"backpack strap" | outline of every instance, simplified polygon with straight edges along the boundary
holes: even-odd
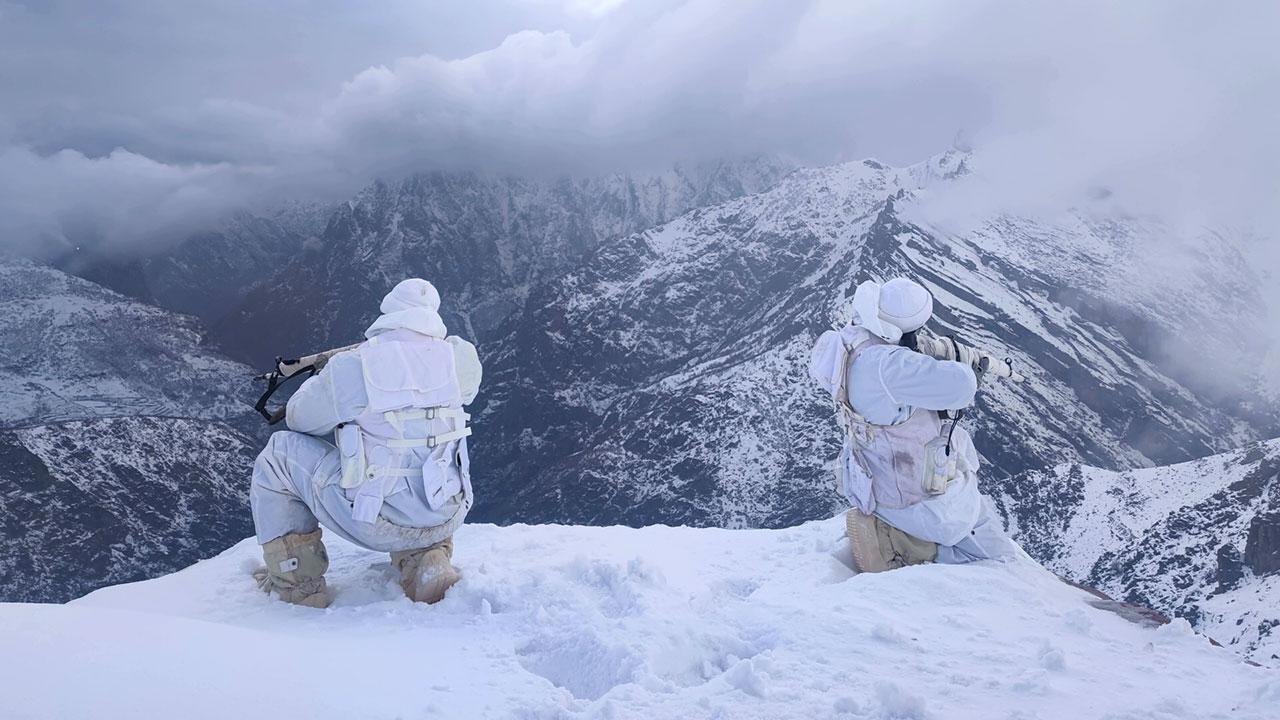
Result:
[[[851,348],[841,336],[841,344],[844,354],[840,364],[841,368],[839,382],[833,397],[836,412],[842,418],[845,429],[851,440],[856,441],[869,442],[874,432],[874,426],[856,411],[849,400],[847,384],[849,372],[854,359],[865,347],[884,343],[874,336],[869,337]]]

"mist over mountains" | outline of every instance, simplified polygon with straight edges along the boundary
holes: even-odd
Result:
[[[75,478],[91,474],[115,488],[92,496],[133,528],[130,541],[165,547],[169,537],[189,537],[188,550],[156,559],[117,543],[73,568],[50,560],[43,573],[84,577],[82,588],[179,567],[250,531],[242,494],[262,427],[248,409],[257,392],[247,378],[272,357],[343,345],[357,340],[386,290],[404,276],[427,276],[440,287],[450,329],[476,341],[487,373],[475,407],[474,466],[479,494],[475,518],[489,521],[785,527],[842,510],[827,463],[839,445],[829,406],[804,374],[808,349],[860,278],[908,274],[926,283],[938,296],[936,326],[1010,357],[1030,381],[1018,387],[989,382],[970,425],[984,459],[983,484],[1034,556],[1046,560],[1089,552],[1090,535],[1049,534],[1043,518],[1085,516],[1088,496],[1050,471],[1064,462],[1117,471],[1189,461],[1280,435],[1274,406],[1254,392],[1226,393],[1182,362],[1197,346],[1212,345],[1247,369],[1269,350],[1214,320],[1225,307],[1245,326],[1263,327],[1262,283],[1224,230],[1186,235],[1154,218],[1134,218],[1105,201],[1036,215],[1001,212],[979,220],[942,213],[948,193],[965,193],[982,155],[952,150],[919,165],[897,168],[874,160],[803,169],[760,157],[647,176],[542,181],[464,173],[432,173],[372,186],[307,226],[245,215],[216,242],[193,241],[134,263],[84,265],[81,273],[150,302],[203,312],[206,330],[165,340],[218,371],[205,400],[164,411],[112,400],[96,403],[139,418],[108,422],[83,402],[72,412],[40,400],[11,437],[14,452],[39,459],[46,486],[9,496],[10,507],[37,507],[50,492],[62,504],[83,493]],[[55,361],[87,387],[144,386],[170,371],[120,357],[120,352],[149,352],[113,330],[100,350]],[[1124,584],[1081,563],[1060,570],[1217,628],[1203,605],[1232,566],[1213,563],[1192,599]],[[95,333],[91,305],[129,303],[92,284],[27,264],[28,287],[65,287],[49,305],[86,307],[63,322],[77,333]],[[218,525],[202,527],[203,508],[173,515],[134,505],[158,476],[184,495],[173,502],[222,508]],[[1215,543],[1244,552],[1246,526],[1217,527],[1217,517],[1246,508],[1219,503],[1218,514],[1194,511],[1179,532],[1214,532]],[[7,542],[38,549],[111,524],[96,510],[57,539],[10,527]],[[1198,267],[1172,262],[1152,283],[1147,248],[1159,240],[1205,259]],[[22,380],[22,397],[67,397],[45,372]],[[103,473],[88,446],[142,449]],[[138,305],[168,327],[191,327],[195,320]],[[33,349],[67,334],[39,335],[31,321],[21,343]],[[1256,653],[1271,647],[1260,631],[1237,637]],[[1158,562],[1160,544],[1124,563]],[[26,587],[22,599],[67,598]],[[201,425],[218,406],[227,420]],[[1165,495],[1154,485],[1139,507]],[[191,418],[157,425],[156,415]],[[110,372],[91,364],[113,356]],[[13,364],[14,378],[36,366]],[[1269,518],[1266,502],[1249,512]],[[251,366],[217,359],[224,353]]]
[[[1274,4],[1188,4],[1080,2],[866,3],[571,0],[486,0],[460,8],[395,0],[367,13],[331,0],[292,0],[270,8],[240,0],[178,8],[154,0],[85,4],[10,0],[0,13],[0,101],[0,246],[43,258],[82,250],[133,256],[215,228],[241,207],[263,215],[286,200],[342,202],[376,179],[395,182],[424,170],[471,171],[542,177],[654,173],[672,165],[762,154],[790,157],[809,167],[876,156],[898,166],[923,161],[957,138],[984,151],[990,177],[999,181],[1001,202],[1075,202],[1106,187],[1139,212],[1163,217],[1172,224],[1247,225],[1272,238],[1280,224],[1272,201],[1280,189],[1280,148],[1269,131],[1280,108],[1275,71],[1280,59],[1268,33],[1280,21]]]

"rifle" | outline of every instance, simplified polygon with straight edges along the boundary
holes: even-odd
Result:
[[[970,365],[977,371],[981,370],[983,375],[992,375],[1005,378],[1018,383],[1025,381],[1025,377],[1012,369],[1012,359],[998,359],[984,350],[966,344],[957,340],[954,336],[940,337],[923,327],[910,333],[905,333],[900,341],[901,345],[930,356],[936,359],[958,361]],[[854,321],[855,315],[851,299],[837,307],[832,316],[831,328],[838,330]]]
[[[254,377],[254,381],[265,381],[268,386],[255,405],[255,410],[265,418],[269,425],[276,424],[285,418],[287,403],[274,410],[267,409],[267,403],[274,393],[293,379],[299,377],[306,379],[318,373],[332,357],[339,353],[355,349],[359,344],[346,346],[293,359],[285,359],[277,355],[274,370]]]
[[[940,337],[925,328],[904,334],[901,345],[938,359],[956,361],[967,364],[977,370],[981,369],[981,376],[992,375],[1005,378],[1018,383],[1025,381],[1025,377],[1013,370],[1011,359],[997,359],[984,350],[960,342],[954,336]]]

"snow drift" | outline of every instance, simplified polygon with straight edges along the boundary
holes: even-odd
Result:
[[[474,525],[459,531],[457,558],[465,577],[439,606],[414,605],[401,596],[386,558],[329,537],[335,604],[324,612],[270,602],[249,580],[259,552],[252,540],[171,576],[102,590],[66,605],[0,604],[0,690],[6,718],[138,717],[233,718],[377,718],[410,717],[628,718],[795,717],[999,718],[1196,717],[1273,718],[1280,703],[1280,677],[1210,643],[1180,621],[1152,630],[1091,606],[1089,597],[1031,563],[915,567],[884,574],[856,576],[846,565],[841,518],[780,530]]]

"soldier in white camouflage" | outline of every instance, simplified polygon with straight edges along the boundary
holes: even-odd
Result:
[[[843,328],[822,334],[811,353],[810,374],[832,398],[845,439],[837,469],[841,489],[854,506],[847,514],[847,528],[857,569],[870,573],[923,562],[961,563],[981,559],[1010,557],[1018,552],[978,488],[979,459],[969,434],[955,423],[954,413],[972,405],[978,385],[976,370],[987,370],[985,356],[970,349],[956,355],[971,359],[970,363],[938,359],[898,344],[904,334],[919,331],[932,316],[933,298],[923,286],[905,277],[881,283],[864,281],[854,294],[855,319]]]

